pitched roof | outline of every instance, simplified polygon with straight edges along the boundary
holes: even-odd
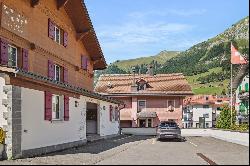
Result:
[[[184,100],[184,104],[185,106],[190,105],[207,105],[222,106],[231,99],[227,97],[218,97],[211,95],[195,95],[191,97],[188,97]]]
[[[160,74],[152,76],[144,74],[142,75],[135,75],[135,81],[141,80],[142,79],[146,81],[149,86],[146,90],[142,90],[134,92],[130,90],[133,83],[134,77],[132,74],[120,74],[100,75],[99,79],[95,88],[95,91],[101,93],[105,94],[122,95],[126,94],[129,95],[133,94],[134,95],[168,95],[191,95],[193,94],[191,88],[191,87],[188,83],[183,74],[179,73],[174,73],[176,74]]]

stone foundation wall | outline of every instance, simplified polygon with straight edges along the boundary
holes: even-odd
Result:
[[[6,145],[6,152],[5,157],[9,158],[7,159],[17,158],[21,157],[21,139],[22,129],[21,108],[21,88],[19,87],[14,86],[10,85],[5,85],[3,88],[3,92],[0,92],[7,94],[7,99],[2,99],[2,104],[7,108],[7,112],[2,113],[4,117],[7,121],[8,126],[4,126],[4,130],[6,131],[6,137],[5,141]]]

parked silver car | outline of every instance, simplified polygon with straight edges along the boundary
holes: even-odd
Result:
[[[157,130],[157,139],[180,139],[181,141],[181,130],[177,124],[176,122],[170,121],[165,121],[163,122],[162,122],[158,125]]]

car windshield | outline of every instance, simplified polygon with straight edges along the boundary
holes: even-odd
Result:
[[[177,127],[177,124],[172,122],[163,122],[165,123],[161,123],[160,126],[161,127]]]

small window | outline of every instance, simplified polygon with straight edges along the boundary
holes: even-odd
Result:
[[[59,44],[62,44],[60,43],[61,41],[61,31],[59,27],[55,26],[54,29],[55,35],[53,36],[55,36],[54,40]]]
[[[60,66],[56,65],[54,65],[55,67],[55,77],[54,77],[56,81],[60,81],[60,78],[61,73],[60,69],[61,71]]]
[[[11,46],[13,45],[8,45],[8,66],[11,67],[17,67],[17,47]]]
[[[204,119],[205,118],[209,118],[209,114],[203,114]]]
[[[138,112],[144,111],[142,110],[146,108],[146,101],[144,100],[139,100],[138,103]]]
[[[175,101],[173,100],[169,100],[168,99],[167,104],[168,111],[174,111],[175,109]]]
[[[139,106],[145,107],[146,102],[144,101],[139,101]]]
[[[63,98],[58,95],[53,95],[52,98],[52,119],[55,120],[61,120],[61,117],[63,117],[59,114],[61,114],[62,102],[63,100],[61,99]]]
[[[209,108],[209,105],[203,105],[203,108]]]

